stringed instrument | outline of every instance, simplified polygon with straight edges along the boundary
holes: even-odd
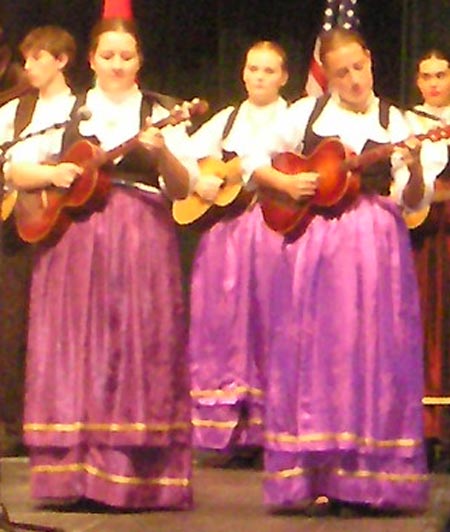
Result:
[[[243,187],[241,179],[242,171],[239,157],[235,157],[226,162],[212,157],[207,157],[199,160],[200,180],[202,175],[213,175],[219,177],[223,182],[214,201],[207,201],[195,192],[186,198],[179,200],[174,200],[172,208],[172,214],[175,221],[180,225],[191,225],[195,224],[196,227],[203,227],[219,219],[221,215],[225,213],[224,208],[233,204],[242,193]],[[209,223],[204,223],[207,218]]]
[[[293,234],[298,235],[304,230],[317,213],[323,213],[337,211],[340,205],[344,208],[359,192],[359,171],[363,168],[390,156],[396,147],[406,147],[405,141],[383,145],[366,151],[359,155],[351,154],[338,138],[330,138],[322,141],[310,156],[306,157],[290,152],[282,153],[275,156],[272,161],[272,167],[288,175],[293,175],[305,172],[315,172],[319,173],[318,186],[315,195],[310,198],[295,201],[287,194],[262,187],[259,196],[264,219],[269,228],[286,236]],[[420,141],[426,140],[437,141],[449,138],[450,134],[450,126],[435,128],[424,134],[418,135],[414,138]]]
[[[450,189],[448,185],[438,180],[437,180],[435,184],[435,190],[432,199],[431,204],[426,206],[421,209],[417,211],[403,212],[403,217],[408,228],[409,229],[415,229],[421,226],[427,219],[431,209],[432,204],[445,202],[450,200]]]
[[[18,234],[23,241],[30,243],[35,243],[61,236],[72,222],[75,215],[87,214],[102,207],[105,203],[107,195],[112,187],[112,183],[107,173],[102,171],[102,167],[107,163],[127,153],[139,145],[139,133],[125,142],[114,148],[105,152],[98,146],[86,140],[78,141],[67,150],[60,162],[72,162],[83,168],[82,174],[77,177],[69,188],[64,188],[52,186],[41,189],[22,191],[18,191],[17,198],[14,208],[14,215]],[[179,107],[172,111],[168,117],[152,125],[153,127],[162,128],[167,125],[175,125],[195,115],[205,113],[209,105],[204,100],[192,100],[188,118]]]
[[[17,197],[17,190],[4,190],[0,209],[0,218],[2,222],[6,221],[13,212]]]

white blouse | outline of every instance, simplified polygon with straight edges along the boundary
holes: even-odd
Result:
[[[60,151],[64,127],[52,129],[43,134],[36,135],[14,145],[4,154],[7,161],[23,161],[37,163],[55,160]],[[31,120],[19,137],[23,137],[28,134],[38,132],[53,125],[62,123],[69,119],[75,101],[75,97],[68,88],[63,92],[50,98],[38,98]],[[19,99],[14,99],[0,108],[0,144],[14,139],[14,121]]]
[[[409,123],[415,134],[425,133],[431,129],[444,125],[450,125],[450,105],[441,107],[435,107],[424,103],[414,107],[415,110],[422,111],[440,119],[440,121],[431,119],[411,112],[407,112],[406,115]]]
[[[241,157],[249,156],[260,144],[270,130],[274,128],[277,122],[281,120],[287,108],[287,102],[281,97],[269,105],[257,106],[247,100],[240,105],[232,127],[226,138],[222,139],[224,129],[230,116],[235,107],[230,106],[220,111],[198,129],[191,137],[191,144],[192,152],[196,159],[200,159],[209,156],[219,159],[222,157],[222,150],[234,152]],[[249,173],[245,175],[244,182],[248,183]]]
[[[337,97],[333,96],[327,103],[318,118],[313,125],[313,130],[317,135],[325,137],[339,137],[341,141],[355,153],[360,154],[368,139],[383,144],[400,142],[410,136],[411,132],[407,122],[397,108],[391,106],[389,110],[389,125],[387,130],[383,128],[379,122],[379,99],[373,95],[368,110],[363,113],[356,113],[341,106]],[[286,151],[294,151],[300,153],[303,147],[304,135],[307,124],[316,102],[316,98],[307,97],[299,100],[289,107],[284,118],[267,137],[264,143],[243,160],[243,167],[247,173],[252,173],[256,168],[270,165],[272,156],[278,153]],[[425,195],[417,210],[429,203],[434,187],[434,180],[437,173],[434,161],[440,157],[438,151],[428,141],[423,143],[421,151],[421,161],[424,168]],[[402,194],[409,178],[409,171],[398,152],[391,155],[393,185],[392,190],[392,195],[397,204],[402,204]]]

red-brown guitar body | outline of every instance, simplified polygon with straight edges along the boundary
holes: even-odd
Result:
[[[260,193],[260,200],[263,216],[266,223],[270,228],[286,236],[299,236],[316,214],[335,216],[343,212],[359,193],[360,185],[359,171],[379,160],[389,157],[395,148],[407,148],[405,141],[380,146],[366,151],[358,155],[351,153],[336,137],[323,140],[309,157],[305,157],[289,152],[279,154],[272,160],[272,167],[286,174],[291,175],[307,172],[315,172],[319,174],[318,188],[314,197],[300,201],[294,201],[288,194],[271,190],[262,189]],[[414,137],[417,141],[430,140],[434,142],[450,138],[450,126],[441,126]]]
[[[96,159],[103,153],[98,147],[88,141],[83,140],[74,144],[65,154],[61,162],[71,162],[85,168],[84,172],[76,179],[70,188],[51,187],[27,191],[20,191],[14,210],[15,217],[18,234],[25,242],[34,243],[44,240],[50,240],[61,235],[65,231],[75,215],[92,212],[101,208],[111,187],[111,182],[107,175],[100,170],[95,163]]]
[[[15,221],[18,233],[22,240],[29,243],[35,243],[45,240],[51,243],[62,235],[70,224],[77,216],[86,215],[103,207],[105,203],[112,184],[106,172],[101,169],[105,164],[127,153],[139,144],[139,133],[120,145],[106,152],[99,147],[86,140],[79,141],[66,151],[60,162],[73,162],[83,169],[82,174],[76,178],[70,188],[49,187],[45,188],[18,192],[14,210]],[[156,128],[161,128],[169,124],[174,125],[187,119],[184,111],[178,106],[165,118],[151,125]],[[189,117],[206,112],[208,105],[204,100],[193,100],[189,112]]]
[[[318,188],[315,195],[310,199],[297,202],[291,199],[285,194],[264,190],[261,195],[260,201],[264,220],[270,228],[282,234],[287,235],[307,225],[314,215],[313,207],[331,207],[341,201],[349,189],[352,182],[351,175],[342,163],[348,155],[343,144],[338,139],[325,139],[308,158],[291,152],[281,153],[274,157],[272,164],[274,168],[288,175],[292,175],[304,172],[319,172],[319,179]]]

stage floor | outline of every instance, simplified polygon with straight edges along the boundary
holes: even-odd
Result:
[[[429,509],[424,515],[413,517],[378,517],[374,518],[360,517],[308,517],[300,515],[280,516],[269,515],[261,504],[261,472],[249,470],[228,470],[210,467],[196,467],[194,480],[195,500],[195,510],[188,512],[108,513],[83,510],[71,511],[47,510],[34,506],[29,497],[29,471],[27,458],[5,458],[1,460],[0,500],[6,507],[12,521],[58,527],[67,532],[208,532],[398,532],[435,532],[450,531],[450,474],[432,476],[432,493]]]

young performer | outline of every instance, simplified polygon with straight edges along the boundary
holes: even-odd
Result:
[[[75,99],[65,77],[66,70],[74,59],[76,52],[76,46],[73,37],[64,29],[54,26],[43,26],[33,30],[25,37],[20,46],[25,63],[24,67],[29,83],[35,90],[24,96],[14,99],[1,107],[0,116],[0,136],[2,143],[10,141],[19,135],[23,136],[40,131],[55,124],[55,118],[58,123],[68,119],[75,103]],[[27,143],[20,142],[11,147],[7,153],[2,154],[6,159],[10,158],[14,152],[26,152],[31,144],[35,144],[41,142],[37,134],[36,139],[28,139]],[[60,137],[61,131],[53,136]]]
[[[113,186],[102,208],[74,219],[60,240],[52,246],[43,243],[37,250],[32,281],[24,431],[31,458],[32,493],[35,498],[60,503],[82,499],[89,499],[118,508],[136,508],[189,509],[192,503],[191,472],[190,389],[185,351],[185,326],[175,230],[163,196],[136,188],[138,181],[157,190],[160,175],[169,196],[181,198],[189,192],[188,158],[183,155],[187,138],[183,124],[158,130],[150,125],[169,116],[169,112],[156,101],[147,101],[135,82],[142,60],[140,45],[132,21],[108,17],[93,29],[89,60],[97,82],[80,103],[92,114],[89,119],[67,129],[63,144],[70,147],[79,138],[97,141],[102,150],[110,150],[139,134],[138,146],[103,169],[110,177],[131,186]],[[52,165],[29,162],[31,157],[42,162],[52,143],[46,136],[36,151],[10,163],[6,176],[18,187],[27,188],[51,186],[69,187],[84,171],[76,160]]]
[[[33,29],[22,41],[20,48],[25,61],[23,71],[27,79],[26,83],[21,82],[14,86],[19,92],[24,92],[24,87],[33,87],[26,94],[7,103],[0,110],[0,144],[7,143],[18,136],[36,132],[51,125],[55,122],[61,122],[69,118],[75,99],[66,81],[66,70],[72,64],[76,50],[74,39],[67,31],[55,26],[46,26]],[[20,244],[14,226],[12,213],[9,218],[3,223],[0,249],[0,276],[2,300],[0,326],[0,347],[3,353],[9,353],[8,371],[2,371],[0,391],[5,400],[0,400],[1,418],[7,422],[8,439],[5,452],[16,454],[22,445],[22,412],[23,390],[21,384],[26,346],[29,283],[31,270],[31,247]],[[12,190],[5,190],[2,202],[2,217],[12,210],[16,193]],[[19,143],[9,150],[5,150],[0,155],[4,160],[20,150],[26,153],[28,143]],[[9,94],[9,100],[16,90],[11,90]]]
[[[415,276],[408,234],[398,206],[389,193],[391,179],[395,182],[394,200],[411,208],[419,207],[432,193],[432,178],[418,161],[418,147],[410,151],[404,148],[395,150],[391,160],[381,160],[374,166],[363,168],[359,194],[341,204],[342,209],[318,211],[297,239],[284,245],[276,265],[271,294],[270,344],[268,358],[266,408],[265,501],[274,511],[303,507],[320,495],[344,503],[384,509],[420,510],[426,506],[428,487],[422,437],[422,360],[420,319]],[[361,37],[352,31],[336,28],[322,35],[321,57],[332,93],[320,99],[303,98],[291,106],[282,125],[268,144],[269,148],[254,154],[243,164],[260,186],[278,191],[295,200],[311,201],[321,178],[315,170],[288,175],[270,166],[270,155],[301,148],[303,155],[310,155],[323,139],[336,136],[355,153],[407,138],[409,131],[399,110],[385,105],[374,93],[371,54]],[[423,160],[434,150],[423,146],[421,156]]]
[[[259,206],[251,205],[236,212],[235,205],[228,206],[231,212],[202,235],[194,260],[192,277],[189,351],[192,374],[194,445],[199,448],[220,450],[237,465],[251,465],[255,449],[262,447],[263,425],[263,373],[266,345],[268,298],[266,279],[270,276],[271,264],[281,245],[282,239],[264,226]],[[288,78],[285,51],[276,43],[263,40],[251,46],[247,53],[242,75],[248,97],[236,107],[230,106],[220,111],[198,130],[192,137],[193,151],[198,159],[209,157],[235,164],[239,157],[249,153],[284,114],[288,103],[279,95]],[[207,169],[196,185],[196,193],[206,200],[213,202],[223,181]],[[253,184],[240,181],[244,190],[251,191]],[[242,174],[238,169],[233,178],[239,182]]]
[[[411,234],[419,282],[421,304],[425,335],[425,381],[426,387],[425,432],[432,452],[435,443],[444,448],[440,450],[440,461],[437,453],[431,452],[431,459],[435,467],[445,467],[450,457],[449,441],[450,437],[450,342],[447,332],[450,326],[450,277],[448,244],[449,238],[450,207],[448,203],[450,196],[450,165],[447,158],[447,165],[439,174],[436,183],[434,199],[430,210],[425,210],[423,214],[426,218],[422,222]],[[408,118],[412,124],[415,133],[422,134],[435,127],[446,125],[450,127],[450,59],[440,50],[430,50],[418,60],[416,82],[424,102],[414,108],[419,113],[408,113]]]

